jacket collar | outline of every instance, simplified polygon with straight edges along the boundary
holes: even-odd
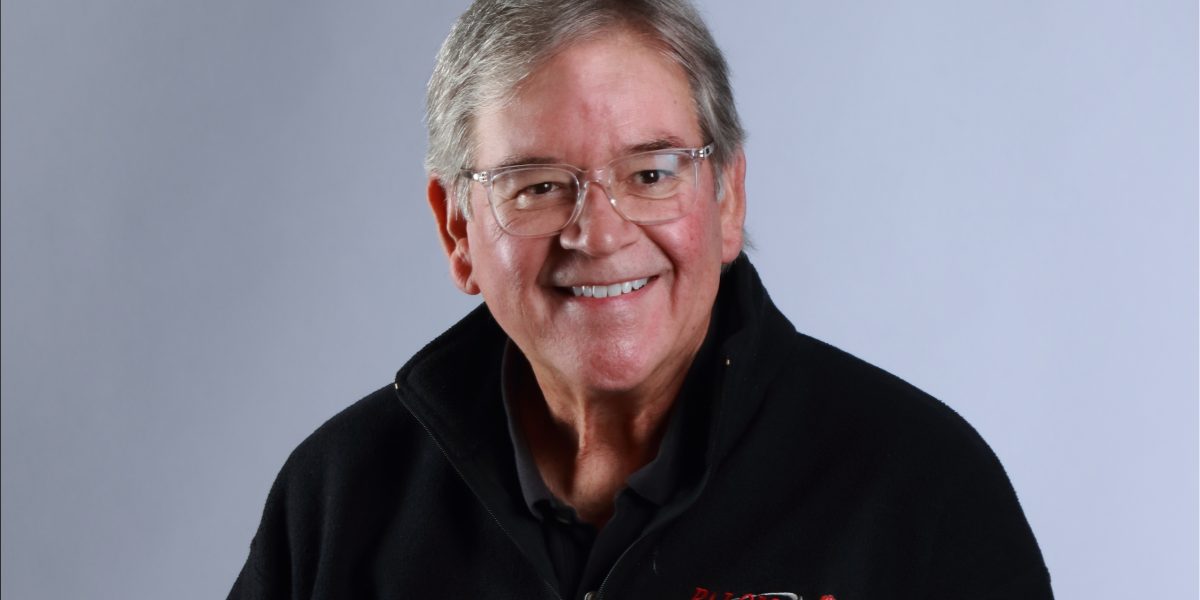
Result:
[[[513,459],[512,443],[505,426],[505,415],[499,390],[501,357],[507,337],[488,312],[485,305],[481,305],[421,350],[396,374],[395,387],[398,399],[423,427],[486,510],[537,570],[552,592],[557,595],[556,579],[537,523],[525,508]],[[453,504],[462,500],[446,499]]]
[[[736,445],[761,406],[770,382],[776,379],[775,374],[787,364],[788,354],[785,350],[794,343],[796,330],[772,302],[755,269],[743,252],[729,267],[723,275],[716,306],[725,313],[719,317],[728,321],[723,329],[730,333],[720,346],[720,364],[725,370],[720,394],[712,416],[708,465],[710,470]]]

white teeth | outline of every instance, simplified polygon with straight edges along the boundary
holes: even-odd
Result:
[[[592,297],[597,298],[615,297],[623,294],[627,294],[640,289],[646,285],[648,278],[643,278],[609,285],[596,285],[574,286],[571,289],[574,296]]]

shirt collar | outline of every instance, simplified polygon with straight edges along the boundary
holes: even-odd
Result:
[[[538,469],[510,405],[514,400],[521,379],[528,376],[528,364],[515,344],[509,339],[505,344],[501,361],[501,394],[509,432],[512,442],[517,474],[524,501],[532,514],[541,517],[536,505],[544,500],[553,504],[557,501],[545,484]]]

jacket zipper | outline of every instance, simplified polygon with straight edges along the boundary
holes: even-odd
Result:
[[[643,532],[643,534],[628,546],[619,556],[605,576],[598,589],[594,600],[602,600],[604,597],[604,593],[609,581],[619,565],[628,553],[643,540],[649,535],[649,532]]]
[[[455,462],[451,459],[448,453],[433,434],[430,428],[410,408],[408,411],[426,432],[430,439],[442,454],[448,463],[463,482],[470,487],[469,482],[459,469]],[[496,516],[488,504],[475,494],[479,502],[496,525],[520,551],[521,547],[512,535]],[[553,584],[539,574],[540,579],[556,600],[564,600]],[[399,385],[394,383],[394,389],[399,392]],[[407,409],[406,403],[400,402]]]
[[[603,600],[606,589],[610,580],[626,556],[639,544],[648,537],[653,532],[669,523],[678,519],[697,498],[706,485],[709,474],[707,468],[704,474],[696,489],[697,489],[696,495],[688,502],[687,506],[681,508],[677,514],[656,524],[652,529],[647,529],[620,554],[601,582],[601,584],[597,590],[594,600]]]

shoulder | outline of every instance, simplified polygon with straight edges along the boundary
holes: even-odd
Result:
[[[425,451],[420,427],[400,402],[393,384],[389,384],[355,402],[322,424],[293,450],[280,472],[276,485],[282,492],[296,500],[300,497],[330,497],[361,486],[365,482],[386,471],[400,475],[412,461],[418,459]]]
[[[798,332],[792,341],[790,356],[772,387],[776,410],[782,410],[810,439],[852,452],[859,458],[912,474],[953,479],[981,469],[1005,477],[994,453],[974,428],[950,406],[902,379],[847,352]]]
[[[490,316],[482,306],[424,347],[401,368],[395,380],[355,402],[322,424],[292,452],[281,471],[276,485],[291,494],[308,496],[324,493],[327,498],[354,493],[383,493],[379,486],[403,486],[419,484],[445,470],[446,458],[433,439],[433,432],[422,425],[432,423],[437,431],[458,430],[466,417],[481,413],[476,406],[462,404],[481,396],[479,387],[491,381],[488,377],[462,377],[462,372],[483,373],[479,366],[498,355],[496,348],[502,347],[503,339]]]
[[[1026,589],[1035,597],[1050,597],[1048,573],[1017,496],[999,459],[975,428],[949,406],[898,377],[834,347],[805,336],[798,336],[796,359],[808,365],[802,370],[806,397],[789,399],[798,421],[803,422],[817,444],[807,450],[826,447],[831,470],[846,472],[847,487],[863,506],[885,506],[884,513],[908,520],[927,545],[930,597],[976,597],[985,591]]]
[[[731,331],[723,346],[727,376],[739,400],[725,412],[737,431],[751,414],[766,410],[766,422],[758,426],[770,430],[778,429],[840,444],[861,443],[867,448],[899,448],[916,453],[965,449],[984,457],[992,454],[973,428],[950,407],[902,379],[847,352],[797,331],[791,322],[775,307],[751,263],[743,256],[726,271],[720,302],[722,320]]]
[[[394,384],[388,384],[353,403],[329,419],[305,439],[293,454],[293,458],[308,458],[312,455],[330,455],[334,458],[351,455],[367,449],[371,445],[387,439],[396,427],[404,427],[401,422],[404,412],[397,400]]]
[[[790,334],[771,347],[778,362],[771,371],[761,371],[757,384],[765,391],[762,406],[725,459],[722,479],[710,484],[724,503],[713,501],[723,515],[740,509],[744,520],[759,512],[774,515],[770,526],[780,531],[808,531],[812,543],[827,545],[837,560],[855,562],[889,555],[895,565],[910,565],[914,576],[928,580],[928,597],[981,597],[980,591],[1025,588],[1039,591],[1031,597],[1048,597],[1044,562],[1010,482],[998,458],[971,425],[947,405],[905,381],[846,352],[802,334]],[[767,497],[755,499],[753,509],[738,508],[749,490],[769,490]]]

